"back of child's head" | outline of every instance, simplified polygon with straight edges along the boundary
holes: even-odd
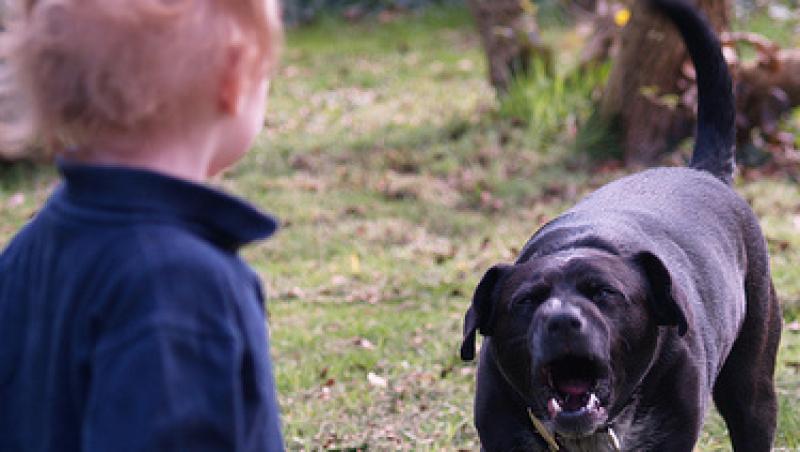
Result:
[[[15,1],[4,40],[4,54],[22,96],[29,105],[34,132],[49,143],[80,146],[95,136],[110,135],[147,134],[163,128],[179,127],[195,112],[214,101],[212,92],[232,47],[240,47],[255,80],[266,75],[276,60],[281,34],[277,0],[10,0]]]

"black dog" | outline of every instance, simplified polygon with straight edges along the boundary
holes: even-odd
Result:
[[[705,20],[681,0],[652,0],[653,4],[679,28],[696,67],[699,92],[698,131],[691,168],[659,168],[629,176],[603,187],[537,232],[528,242],[514,265],[495,265],[482,277],[466,315],[461,356],[466,360],[474,359],[476,330],[485,336],[476,383],[475,420],[483,448],[490,451],[529,450],[561,450],[692,451],[701,431],[711,395],[728,428],[735,451],[769,451],[774,437],[777,407],[773,376],[781,325],[780,309],[771,282],[766,244],[752,209],[730,187],[733,169],[734,107],[730,78],[716,38]]]

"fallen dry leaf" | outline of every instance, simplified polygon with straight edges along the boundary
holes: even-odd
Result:
[[[300,299],[305,297],[305,293],[304,292],[301,288],[297,287],[292,287],[287,293],[287,298],[294,299]]]
[[[355,338],[353,342],[356,346],[364,349],[371,350],[375,349],[375,345],[370,341],[368,339],[359,337],[360,338]]]
[[[10,208],[15,208],[23,204],[25,200],[25,194],[21,192],[17,192],[9,198],[7,202],[7,206]]]
[[[368,287],[358,290],[346,297],[346,300],[350,302],[365,302],[371,304],[376,304],[381,301],[383,297],[379,288],[373,287]]]
[[[388,387],[388,383],[387,379],[376,374],[370,371],[367,376],[368,381],[371,386],[380,388],[384,388]]]
[[[360,273],[361,269],[360,260],[359,256],[356,254],[351,254],[350,258],[351,270],[352,273]]]
[[[322,400],[329,400],[331,397],[331,391],[330,387],[326,386],[322,388],[318,397]]]

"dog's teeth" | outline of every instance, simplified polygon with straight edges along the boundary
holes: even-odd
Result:
[[[558,402],[555,398],[551,398],[548,402],[548,411],[551,416],[551,418],[555,418],[556,416],[562,412],[562,408]]]
[[[586,408],[592,409],[596,409],[600,406],[600,402],[599,400],[594,393],[591,393],[588,401],[586,405]]]

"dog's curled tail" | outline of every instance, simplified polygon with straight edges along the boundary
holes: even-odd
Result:
[[[684,0],[648,0],[652,6],[670,19],[680,31],[695,67],[698,90],[697,136],[690,166],[710,173],[730,185],[732,180],[735,165],[734,158],[735,136],[735,105],[731,77],[722,53],[720,43],[709,23],[696,9]]]

